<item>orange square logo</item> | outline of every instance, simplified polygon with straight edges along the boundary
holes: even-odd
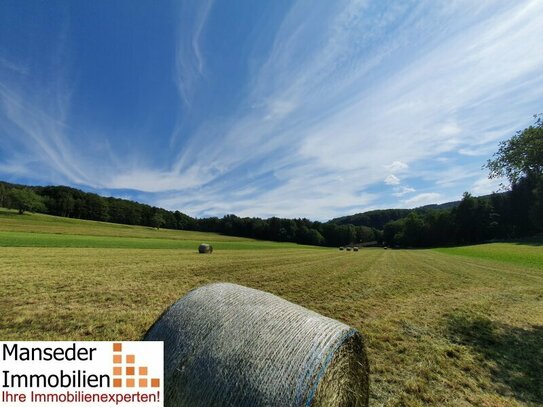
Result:
[[[113,349],[112,356],[113,363],[112,367],[111,384],[112,388],[127,388],[131,389],[138,388],[147,389],[151,390],[151,388],[158,389],[162,386],[162,376],[156,374],[158,366],[162,367],[162,357],[155,357],[152,361],[147,353],[137,353],[141,351],[131,343],[117,342],[112,342],[108,345],[109,349]],[[138,355],[138,363],[136,363],[136,355]],[[152,345],[157,348],[157,343]]]

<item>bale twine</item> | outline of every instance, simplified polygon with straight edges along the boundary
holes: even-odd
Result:
[[[205,286],[192,291],[172,305],[145,334],[144,340],[164,341],[165,406],[238,406],[242,407],[273,406],[368,406],[369,369],[362,338],[358,331],[340,322],[323,316],[268,293],[232,284],[219,283]]]
[[[212,246],[208,244],[203,243],[201,244],[200,245],[198,249],[200,254],[201,253],[211,253],[213,252],[213,248]]]

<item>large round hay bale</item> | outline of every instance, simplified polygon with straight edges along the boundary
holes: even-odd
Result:
[[[190,292],[170,307],[146,333],[144,340],[164,341],[165,406],[252,406],[368,406],[369,367],[362,338],[358,331],[340,322],[326,317],[265,292],[232,284],[219,283],[204,286]]]
[[[212,253],[213,251],[213,247],[209,244],[202,243],[202,245],[201,243],[198,249],[200,254],[201,253]]]
[[[359,251],[359,248],[357,247],[353,247],[353,249],[355,252]]]

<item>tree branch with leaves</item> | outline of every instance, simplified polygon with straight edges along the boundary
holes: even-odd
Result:
[[[490,171],[489,178],[507,178],[512,185],[517,183],[523,178],[529,177],[538,178],[543,177],[543,114],[534,115],[536,122],[531,126],[523,130],[518,132],[510,139],[499,143],[499,150],[493,155],[493,159],[488,160],[485,166]]]

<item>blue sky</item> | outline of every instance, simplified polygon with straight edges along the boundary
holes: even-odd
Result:
[[[196,217],[219,215],[305,217],[321,220],[376,208],[409,207],[458,199],[464,191],[482,195],[498,189],[499,180],[488,180],[482,166],[497,148],[497,144],[533,122],[532,115],[543,111],[543,54],[541,50],[543,1],[404,1],[326,1],[203,1],[33,1],[5,0],[0,3],[0,180],[38,185],[62,184],[182,211]]]

